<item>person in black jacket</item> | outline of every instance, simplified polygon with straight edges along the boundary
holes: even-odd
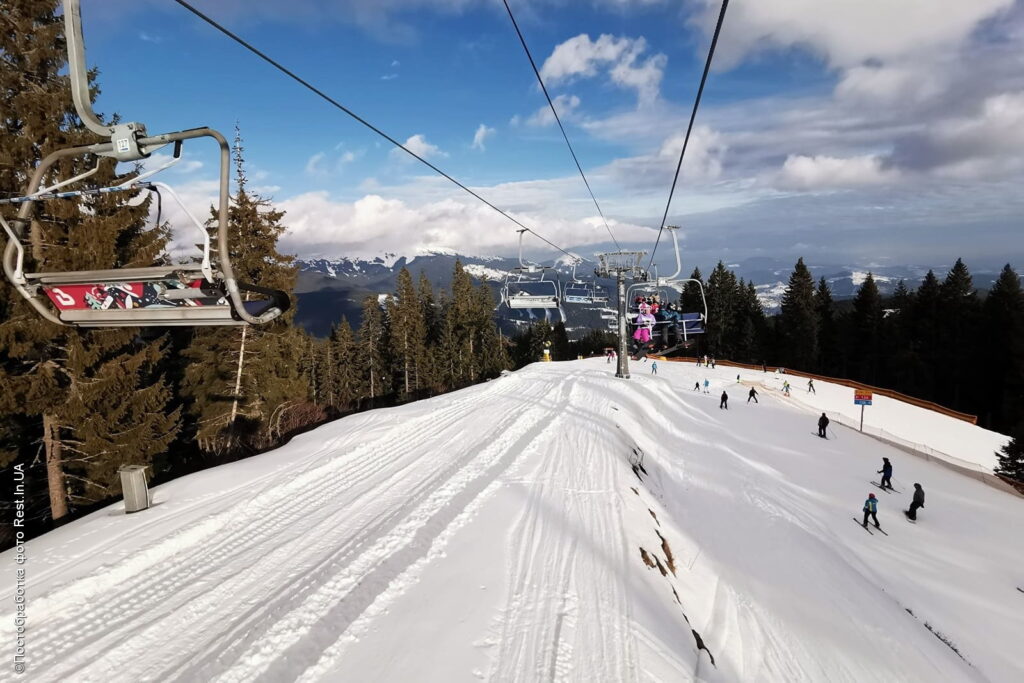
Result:
[[[891,479],[893,470],[892,465],[887,457],[883,457],[883,468],[875,473],[883,474],[880,484],[880,488],[886,489],[884,488],[894,489],[891,483]]]
[[[751,387],[750,391],[748,395],[748,404],[752,398],[756,404],[757,403],[758,403],[757,395],[758,395],[754,387]]]
[[[721,396],[720,409],[728,409],[728,404],[727,406],[728,398],[727,391],[723,391]]]
[[[818,436],[822,438],[827,438],[826,434],[826,430],[830,422],[824,411],[818,421]]]
[[[915,483],[914,486],[915,490],[913,496],[911,505],[909,510],[905,511],[908,519],[916,521],[916,514],[918,509],[924,507],[924,493],[923,489],[919,483]]]

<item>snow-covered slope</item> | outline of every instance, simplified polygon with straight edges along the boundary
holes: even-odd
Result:
[[[128,517],[117,504],[28,543],[29,628],[26,639],[33,681],[291,681],[537,681],[1010,681],[1024,678],[1018,643],[1024,628],[1023,500],[844,428],[827,442],[814,436],[814,415],[768,390],[756,406],[732,377],[713,376],[710,395],[691,391],[704,370],[682,364],[633,364],[633,380],[616,380],[603,359],[533,366],[477,387],[415,404],[352,416],[311,432],[268,454],[171,482],[154,490],[155,507]],[[14,555],[0,554],[0,636],[12,643]],[[879,517],[889,536],[861,529],[853,519],[872,490],[881,497]],[[893,459],[898,494],[883,493],[869,484],[885,455]],[[915,526],[902,519],[912,482],[922,482],[928,498]],[[729,411],[717,408],[723,387],[733,395]]]

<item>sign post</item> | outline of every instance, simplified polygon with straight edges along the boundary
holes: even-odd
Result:
[[[872,405],[873,396],[872,392],[863,390],[855,390],[854,397],[854,405],[861,405],[860,427],[859,431],[863,433],[864,411],[864,406]]]

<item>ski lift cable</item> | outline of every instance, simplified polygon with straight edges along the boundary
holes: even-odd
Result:
[[[318,88],[302,78],[245,40],[194,7],[184,0],[172,0],[277,69],[318,96],[388,141],[512,222],[531,233],[550,246],[571,258],[575,258],[579,256],[563,249],[507,213],[435,165],[411,150],[394,138],[372,124]]]
[[[621,251],[621,247],[615,238],[605,216],[587,179],[573,148],[551,98],[548,92],[534,60],[507,0],[502,0],[520,41],[556,121],[584,183],[591,197],[608,233],[617,249]]]
[[[678,179],[683,160],[694,124],[695,119],[700,103],[728,5],[729,0],[722,0],[721,8],[717,23],[709,49],[708,54],[699,86],[694,103],[670,191],[656,241],[651,253],[648,270],[652,268],[656,251],[666,224],[668,214]]]

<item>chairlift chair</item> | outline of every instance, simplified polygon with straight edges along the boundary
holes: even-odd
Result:
[[[110,141],[59,150],[48,155],[36,167],[23,197],[0,200],[0,204],[19,205],[17,217],[9,221],[0,214],[0,225],[8,237],[1,262],[6,277],[43,318],[58,324],[85,327],[187,326],[264,324],[280,316],[290,306],[287,293],[239,282],[234,275],[229,252],[228,228],[230,148],[224,136],[210,128],[198,128],[148,137],[145,126],[136,122],[105,125],[93,114],[86,71],[79,0],[65,0],[64,11],[70,79],[76,111],[87,128]],[[180,160],[183,142],[201,138],[213,138],[220,150],[219,189],[216,234],[212,239],[208,230],[182,205],[185,214],[202,235],[202,256],[198,263],[66,272],[26,272],[24,240],[37,204],[46,201],[71,201],[85,196],[142,189],[162,191],[181,205],[180,199],[168,185],[144,181]],[[172,161],[115,186],[72,191],[56,191],[92,176],[99,168],[99,159],[94,169],[46,187],[43,182],[52,168],[62,160],[91,156],[113,158],[121,162],[141,161],[168,144],[174,144]]]
[[[681,269],[681,261],[678,241],[675,231],[677,226],[666,226],[672,236],[675,250],[677,268],[673,274],[666,278],[655,277],[653,281],[639,282],[630,286],[627,291],[627,314],[631,338],[638,326],[639,311],[635,300],[639,296],[646,297],[657,295],[663,306],[670,303],[677,304],[679,298],[678,293],[686,283],[694,283],[700,291],[702,310],[697,311],[679,311],[670,316],[659,312],[661,319],[646,323],[651,329],[651,344],[660,343],[663,348],[662,353],[668,354],[691,345],[695,336],[705,333],[707,320],[707,304],[703,285],[696,279],[676,279]]]
[[[591,304],[595,302],[595,291],[594,286],[577,278],[576,273],[576,268],[580,262],[580,258],[573,261],[573,269],[570,282],[566,283],[563,294],[564,302],[572,304]]]
[[[519,261],[520,265],[507,273],[501,294],[502,302],[511,309],[560,309],[560,302],[558,282],[553,279],[546,279],[546,272],[550,267],[524,261],[522,255],[522,241],[525,228],[519,231]],[[537,277],[532,276],[539,273]]]

